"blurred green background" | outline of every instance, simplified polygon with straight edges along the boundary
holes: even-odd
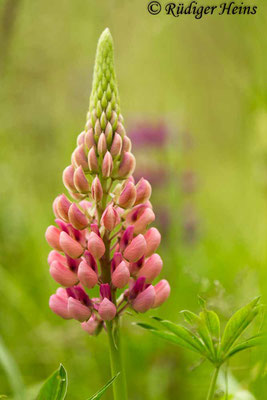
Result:
[[[74,321],[63,321],[48,309],[48,299],[57,287],[48,272],[47,258],[49,247],[44,238],[46,227],[53,222],[52,202],[56,195],[64,190],[61,178],[63,168],[68,164],[78,135],[83,129],[89,98],[96,45],[99,35],[106,26],[110,27],[115,43],[115,58],[122,110],[128,129],[132,129],[136,121],[163,122],[169,135],[164,147],[143,152],[139,145],[133,149],[141,165],[156,165],[164,170],[166,181],[155,187],[152,199],[156,209],[169,215],[162,222],[163,240],[160,250],[165,266],[162,275],[170,281],[172,288],[171,298],[156,314],[178,322],[181,318],[178,311],[187,308],[198,311],[197,295],[202,294],[224,320],[253,296],[261,294],[264,304],[267,299],[267,135],[267,3],[263,0],[255,0],[259,12],[254,16],[207,16],[200,20],[187,16],[176,18],[162,14],[156,16],[148,15],[146,1],[85,0],[59,1],[1,0],[1,15],[0,94],[1,98],[0,149],[0,244],[0,334],[6,347],[15,359],[28,388],[43,381],[62,362],[68,371],[70,384],[68,399],[77,400],[86,399],[108,380],[109,372],[107,340],[103,333],[97,338],[88,337]],[[207,392],[211,370],[208,364],[192,370],[197,360],[195,356],[160,340],[132,324],[133,318],[125,317],[123,329],[126,365],[130,400],[188,399],[202,400]],[[237,357],[231,362],[230,369],[234,377],[259,400],[266,398],[266,356],[262,350],[253,350]],[[4,370],[0,366],[0,394],[13,395]],[[185,189],[181,183],[187,171],[192,171],[196,183],[192,190]],[[184,136],[189,137],[192,145],[185,145]],[[189,241],[185,229],[190,230]],[[111,400],[111,392],[104,397]]]

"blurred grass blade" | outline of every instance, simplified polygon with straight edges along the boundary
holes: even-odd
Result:
[[[226,359],[231,357],[237,353],[246,349],[262,345],[266,345],[267,344],[266,339],[267,341],[267,336],[262,334],[258,334],[239,344],[234,347],[230,351],[226,356]]]
[[[191,346],[195,348],[196,351],[203,355],[204,353],[206,356],[206,352],[205,348],[197,336],[192,332],[188,329],[180,325],[172,323],[172,322],[166,320],[162,320],[157,318],[153,318],[159,321],[163,326],[182,340],[186,342]]]
[[[259,312],[259,308],[256,307],[259,301],[259,297],[258,297],[244,307],[237,311],[230,319],[226,325],[222,338],[221,346],[221,350],[222,354],[224,354],[229,351],[235,342],[238,338],[250,324]]]
[[[97,400],[101,398],[102,396],[106,391],[113,383],[115,379],[119,376],[120,372],[119,373],[109,380],[100,390],[88,399],[89,400]]]
[[[6,347],[1,337],[0,338],[0,364],[3,368],[7,376],[12,390],[14,395],[14,399],[16,400],[20,400],[25,399],[25,389],[22,377],[19,369],[15,361],[10,353]]]
[[[186,341],[177,336],[172,333],[167,332],[165,331],[161,331],[154,328],[154,327],[144,323],[136,323],[136,325],[137,325],[147,330],[148,330],[155,335],[172,343],[180,346],[195,352],[199,354],[199,350]]]
[[[37,398],[37,400],[64,400],[67,392],[67,373],[63,365],[61,363],[59,367],[48,379],[47,379],[41,388],[41,389]]]
[[[28,295],[24,287],[22,287],[20,283],[16,281],[11,273],[0,264],[0,281],[5,283],[4,285],[0,285],[0,293],[2,292],[9,304],[11,304],[16,310],[24,319],[30,326],[32,323],[32,315],[34,315],[36,320],[40,318],[41,314],[41,310],[36,306],[36,302],[34,302],[32,298]]]

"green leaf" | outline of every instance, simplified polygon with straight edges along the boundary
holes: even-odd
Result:
[[[244,331],[254,319],[259,312],[259,308],[256,307],[259,301],[259,297],[258,297],[244,307],[240,309],[231,317],[226,326],[222,337],[221,350],[222,354],[227,353],[231,348],[235,342]]]
[[[149,325],[144,323],[136,323],[136,325],[137,325],[147,330],[148,330],[156,336],[166,340],[172,343],[180,346],[195,352],[199,354],[199,350],[198,350],[193,346],[184,340],[177,336],[172,333],[167,332],[158,330],[152,326]]]
[[[212,342],[213,346],[214,355],[216,358],[217,354],[217,351],[220,339],[220,323],[218,315],[213,311],[212,311],[205,309],[200,313],[200,317],[203,321],[206,327],[210,337],[209,343]]]
[[[157,320],[167,329],[189,345],[191,346],[202,355],[205,354],[206,356],[206,352],[205,348],[199,339],[193,332],[186,328],[181,325],[172,323],[172,322],[166,320],[162,320],[157,318],[153,318]]]
[[[101,398],[102,396],[106,391],[112,384],[117,377],[119,376],[120,372],[112,378],[96,393],[87,400],[97,400]]]
[[[258,334],[239,344],[233,347],[230,351],[226,356],[225,358],[229,358],[241,351],[246,350],[246,349],[262,345],[266,345],[267,344],[266,342],[267,336],[262,334]]]
[[[194,327],[202,340],[208,353],[211,360],[215,358],[215,349],[213,345],[213,342],[208,329],[206,325],[205,319],[188,310],[183,310],[182,312],[185,320]],[[202,315],[201,312],[200,315]]]
[[[67,392],[67,373],[65,369],[61,363],[59,367],[48,379],[47,379],[41,388],[41,389],[37,398],[37,400],[64,400]]]
[[[22,377],[19,369],[15,361],[9,351],[6,347],[1,337],[0,338],[0,365],[2,365],[3,369],[5,372],[8,378],[14,397],[15,400],[21,400],[25,399],[25,389]]]

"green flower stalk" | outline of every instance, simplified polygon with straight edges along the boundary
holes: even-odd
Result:
[[[160,256],[155,253],[160,243],[161,235],[155,227],[147,228],[154,221],[155,217],[150,201],[151,187],[148,181],[142,178],[136,184],[132,174],[135,168],[135,159],[131,151],[131,142],[126,134],[122,115],[120,111],[118,90],[114,67],[113,42],[110,32],[107,28],[102,34],[98,43],[90,104],[84,131],[78,136],[76,148],[71,156],[71,164],[63,171],[63,182],[73,200],[62,194],[55,199],[53,206],[57,226],[49,226],[46,232],[46,239],[53,248],[48,257],[51,277],[62,286],[50,298],[49,304],[52,311],[65,319],[75,319],[80,322],[83,329],[91,335],[98,335],[104,327],[108,335],[112,375],[119,375],[113,386],[115,400],[127,400],[127,394],[121,354],[120,333],[120,318],[128,307],[140,314],[159,306],[167,299],[170,293],[170,286],[164,279],[153,285],[153,281],[160,274],[163,264]],[[99,287],[99,297],[90,297],[88,290]]]

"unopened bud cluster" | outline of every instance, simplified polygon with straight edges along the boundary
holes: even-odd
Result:
[[[92,92],[85,130],[78,136],[76,148],[71,156],[71,164],[63,171],[63,182],[71,197],[60,195],[54,200],[53,207],[57,226],[49,226],[46,232],[46,239],[53,249],[50,253],[48,259],[51,274],[55,281],[62,285],[50,299],[50,308],[57,314],[66,319],[75,319],[81,322],[82,328],[90,334],[98,334],[106,321],[110,321],[119,316],[128,306],[140,313],[159,306],[169,297],[170,287],[166,280],[162,280],[155,285],[151,283],[160,274],[162,267],[161,257],[155,253],[160,243],[161,237],[157,229],[148,226],[154,221],[155,217],[150,201],[151,187],[148,181],[142,178],[136,184],[132,175],[135,168],[135,159],[131,151],[131,142],[124,129],[123,118],[120,113],[118,93],[113,60],[113,43],[109,31],[105,30],[100,38],[97,51]],[[99,286],[98,297],[89,296],[88,290]]]

